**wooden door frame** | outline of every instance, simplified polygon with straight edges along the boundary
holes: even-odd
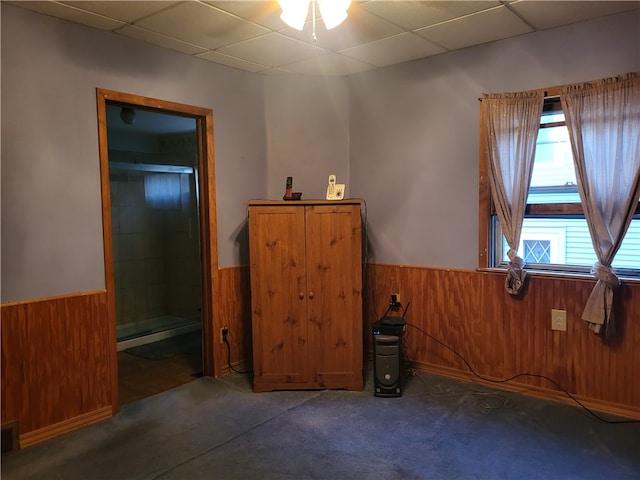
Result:
[[[198,107],[136,95],[96,88],[102,208],[105,279],[108,305],[110,357],[109,361],[111,374],[112,408],[114,414],[119,410],[116,320],[115,309],[115,293],[109,173],[106,106],[108,101],[116,102],[123,105],[187,117],[195,119],[198,144],[198,158],[200,201],[199,213],[200,217],[202,296],[203,372],[204,376],[217,376],[213,350],[215,326],[219,324],[218,313],[213,305],[219,305],[220,289],[218,262],[214,150],[213,131],[213,113],[211,109]]]

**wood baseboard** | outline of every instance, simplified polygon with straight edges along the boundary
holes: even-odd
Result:
[[[23,448],[34,445],[80,428],[106,419],[112,417],[112,407],[108,406],[58,423],[30,432],[23,434],[19,436],[19,447]]]
[[[483,380],[470,373],[436,365],[418,362],[410,362],[410,366],[426,373],[430,373],[460,380],[469,381],[502,390],[509,391],[545,400],[553,401],[579,407],[577,403],[563,392],[558,390],[519,383],[515,381],[502,383],[497,383]],[[596,399],[587,398],[572,394],[573,397],[580,402],[583,406],[592,411],[636,420],[640,420],[640,409],[605,401],[601,401]]]

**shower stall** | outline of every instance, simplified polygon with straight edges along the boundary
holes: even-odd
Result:
[[[202,298],[200,264],[200,247],[197,167],[165,164],[166,159],[158,163],[158,156],[133,152],[110,151],[109,161],[115,296],[116,300],[116,327],[119,350],[151,342],[201,329],[201,304]]]

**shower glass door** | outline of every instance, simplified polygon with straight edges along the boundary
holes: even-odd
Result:
[[[118,341],[124,340],[179,328],[193,324],[200,326],[200,306],[201,300],[199,242],[196,178],[195,168],[147,164],[132,164],[113,162],[110,166],[113,241],[114,261],[114,277],[116,289],[116,320]]]

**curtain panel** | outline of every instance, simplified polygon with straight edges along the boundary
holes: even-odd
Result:
[[[535,154],[537,136],[544,102],[544,93],[539,91],[498,94],[482,94],[481,115],[489,162],[488,169],[491,193],[502,231],[509,246],[508,256],[509,260],[505,285],[507,292],[513,295],[519,295],[524,288],[526,277],[523,260],[517,254]]]
[[[566,86],[560,96],[572,147],[579,193],[597,260],[592,270],[597,282],[587,302],[582,317],[594,333],[603,333],[607,337],[615,333],[615,321],[612,307],[614,291],[621,283],[611,268],[612,261],[621,244],[632,219],[640,197],[640,75],[636,72],[621,76],[588,83]]]

